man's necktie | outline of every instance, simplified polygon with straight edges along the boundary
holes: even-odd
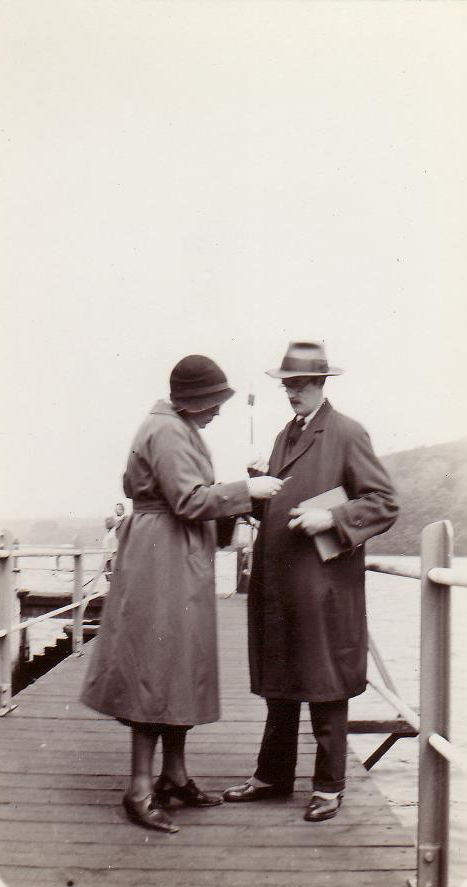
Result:
[[[288,447],[289,449],[293,448],[301,436],[305,421],[304,417],[300,416],[297,416],[290,430],[288,440]]]

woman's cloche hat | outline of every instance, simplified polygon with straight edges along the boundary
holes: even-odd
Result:
[[[197,412],[220,405],[233,396],[234,390],[229,387],[225,374],[215,362],[207,357],[195,354],[186,356],[175,365],[170,376],[170,399],[176,410],[185,410],[193,412]]]
[[[328,363],[323,342],[291,342],[284,357],[280,368],[266,371],[268,375],[274,378],[289,378],[303,376],[333,376],[342,374],[343,370],[336,367],[329,366]]]

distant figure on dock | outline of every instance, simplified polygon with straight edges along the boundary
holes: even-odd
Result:
[[[117,525],[117,520],[113,516],[109,516],[105,520],[106,533],[103,539],[102,546],[105,551],[105,576],[109,582],[114,564],[112,563],[118,548],[118,542],[116,533]]]
[[[268,499],[281,490],[284,481],[268,476],[215,485],[211,457],[199,432],[218,415],[222,404],[234,394],[222,370],[210,358],[191,354],[175,366],[170,377],[170,401],[159,399],[139,429],[132,444],[124,480],[124,492],[133,502],[133,513],[125,519],[119,531],[118,551],[96,647],[85,682],[82,700],[93,709],[116,718],[132,728],[132,768],[130,785],[123,801],[128,817],[142,826],[168,832],[178,831],[163,809],[173,797],[192,807],[211,807],[222,803],[222,794],[203,792],[185,772],[185,743],[187,731],[191,726],[219,720],[214,564],[217,530],[228,544],[237,515],[251,511],[253,498]],[[157,738],[162,737],[163,757],[162,773],[154,786],[152,767]]]
[[[329,366],[322,343],[292,342],[279,369],[268,371],[269,376],[281,379],[295,417],[278,435],[267,470],[278,477],[289,478],[280,495],[254,513],[262,521],[255,545],[249,591],[249,660],[252,692],[266,698],[268,712],[256,772],[244,784],[232,787],[223,794],[228,802],[249,802],[293,793],[301,702],[308,702],[317,748],[312,795],[304,816],[306,821],[316,822],[334,817],[339,810],[345,786],[348,699],[364,692],[366,685],[367,634],[365,604],[365,574],[364,541],[387,530],[395,521],[398,510],[390,478],[374,453],[367,433],[358,423],[335,411],[322,394],[327,376],[341,375],[342,370]],[[323,533],[335,558],[327,560],[328,552],[318,553],[318,542],[323,550]],[[320,503],[304,502],[320,495]],[[341,504],[331,504],[337,492]]]
[[[123,503],[118,502],[115,506],[114,511],[114,515],[110,516],[105,519],[105,526],[107,531],[104,537],[102,545],[109,552],[105,562],[105,574],[108,581],[110,581],[113,565],[118,547],[118,537],[117,533],[125,517],[125,509]]]
[[[115,506],[114,510],[115,520],[115,528],[118,529],[122,522],[125,516],[125,508],[123,503],[119,502]]]

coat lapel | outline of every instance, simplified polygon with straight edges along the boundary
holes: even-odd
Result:
[[[326,422],[332,408],[327,399],[303,432],[293,448],[290,451],[287,446],[288,435],[291,423],[287,425],[282,434],[282,438],[279,445],[280,449],[278,453],[278,462],[280,466],[277,472],[278,475],[282,474],[285,470],[313,445],[318,435],[324,431]]]

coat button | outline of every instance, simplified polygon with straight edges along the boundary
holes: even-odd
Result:
[[[223,495],[225,496],[222,496],[223,501],[227,502],[229,498],[227,495]]]

